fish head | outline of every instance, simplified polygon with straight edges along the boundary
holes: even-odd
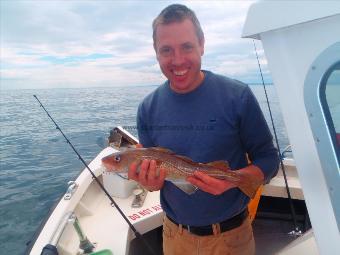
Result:
[[[130,164],[134,162],[136,160],[136,156],[132,153],[128,151],[123,151],[125,152],[117,152],[109,155],[103,158],[102,159],[102,163],[108,172],[109,171],[117,173],[124,173],[128,171]]]

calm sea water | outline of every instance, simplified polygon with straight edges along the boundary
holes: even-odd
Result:
[[[0,253],[14,255],[23,253],[27,244],[51,207],[67,189],[67,182],[75,179],[83,167],[71,149],[32,96],[36,94],[82,156],[88,162],[106,146],[106,142],[110,129],[118,125],[131,126],[135,125],[136,110],[139,103],[147,94],[157,87],[151,86],[144,87],[106,88],[71,89],[24,90],[1,91],[0,98],[0,228]],[[273,86],[268,86],[267,88],[281,149],[289,144],[283,123],[276,94]],[[269,115],[262,86],[251,86],[262,108],[268,122]],[[136,135],[134,130],[129,131]]]

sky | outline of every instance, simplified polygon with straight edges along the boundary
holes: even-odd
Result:
[[[152,22],[162,9],[172,3],[182,3],[194,10],[199,19],[205,35],[205,53],[202,59],[202,68],[237,79],[247,83],[260,83],[261,79],[252,40],[241,38],[242,31],[248,8],[254,1],[153,1],[149,0],[139,1],[118,1],[114,0],[90,1],[81,0],[67,1],[32,1],[0,0],[0,89],[63,88],[157,85],[165,81],[157,62],[152,44]],[[260,41],[256,43],[266,83],[271,81]]]

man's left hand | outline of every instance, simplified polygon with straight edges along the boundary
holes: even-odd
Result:
[[[207,192],[214,195],[219,195],[232,188],[238,187],[236,185],[226,180],[223,180],[212,177],[204,173],[199,171],[195,171],[193,176],[187,178],[187,181],[196,186],[203,191]]]
[[[212,177],[204,173],[199,171],[195,171],[193,176],[187,178],[187,181],[196,186],[203,191],[207,192],[214,195],[219,195],[228,190],[237,187],[236,184],[234,184],[226,180],[223,180]],[[256,178],[260,184],[264,182],[264,177],[263,173],[260,168],[254,165],[251,164],[246,167],[238,170],[236,171],[238,171],[244,175],[252,176],[252,178]]]

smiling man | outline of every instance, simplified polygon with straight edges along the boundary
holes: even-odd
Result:
[[[174,4],[165,8],[153,22],[153,33],[154,47],[161,70],[168,80],[145,98],[138,108],[137,119],[138,132],[140,143],[147,147],[158,146],[170,149],[179,155],[187,156],[196,162],[228,161],[231,168],[241,174],[251,176],[261,182],[268,182],[276,173],[278,166],[278,154],[272,142],[272,137],[256,99],[247,85],[235,80],[201,69],[201,58],[204,53],[204,35],[199,22],[193,11],[183,5]],[[256,253],[251,224],[248,218],[247,206],[250,198],[229,181],[213,178],[199,171],[186,180],[199,188],[194,194],[188,195],[171,183],[165,180],[165,171],[161,170],[160,174],[156,174],[156,161],[144,160],[140,165],[141,170],[137,172],[137,164],[131,164],[128,177],[139,182],[150,191],[161,190],[161,204],[165,214],[163,226],[163,249],[165,255],[188,254],[219,254],[248,255]],[[247,156],[252,161],[249,165]]]
[[[169,24],[155,23],[154,26],[156,26],[154,37],[154,46],[159,64],[162,71],[169,80],[171,89],[178,93],[187,93],[192,91],[198,87],[202,82],[204,78],[204,74],[201,70],[201,57],[204,52],[204,40],[203,33],[199,38],[197,35],[193,24],[190,19],[185,19],[181,22],[174,22]]]

